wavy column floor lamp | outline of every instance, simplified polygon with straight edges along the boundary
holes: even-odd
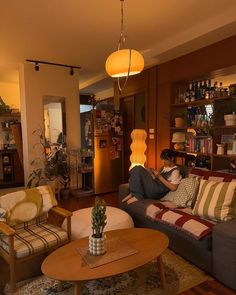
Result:
[[[143,70],[144,66],[144,59],[141,53],[136,50],[132,49],[125,49],[125,43],[128,37],[124,33],[124,17],[123,8],[124,0],[120,0],[121,4],[121,31],[118,46],[118,50],[114,52],[109,55],[106,61],[105,66],[106,71],[111,77],[118,78],[118,85],[120,93],[126,85],[129,76],[138,74]],[[125,81],[122,88],[119,80],[121,77],[125,77]]]
[[[132,142],[130,146],[131,152],[132,152],[130,158],[131,165],[129,169],[130,170],[135,166],[139,165],[144,166],[144,165],[146,161],[146,157],[145,153],[147,148],[146,142],[147,134],[145,130],[143,129],[135,129],[131,132],[131,136]]]

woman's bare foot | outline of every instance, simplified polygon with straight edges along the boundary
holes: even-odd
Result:
[[[139,200],[134,196],[131,197],[131,198],[127,200],[127,204],[130,204],[135,202]]]
[[[133,197],[131,193],[129,194],[123,199],[122,198],[122,202],[126,202]]]

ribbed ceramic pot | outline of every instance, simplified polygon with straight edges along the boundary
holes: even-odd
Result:
[[[101,255],[105,254],[107,250],[106,240],[106,236],[104,233],[103,236],[100,238],[93,237],[91,234],[89,237],[89,250],[90,254],[95,255]]]

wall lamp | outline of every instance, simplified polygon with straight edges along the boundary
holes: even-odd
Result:
[[[74,69],[81,69],[81,67],[79,66],[67,65],[63,64],[55,63],[44,61],[40,61],[36,60],[26,59],[27,62],[30,62],[35,64],[34,69],[35,67],[35,71],[39,71],[40,67],[40,64],[52,65],[54,66],[65,67],[70,69],[70,75],[74,76]]]

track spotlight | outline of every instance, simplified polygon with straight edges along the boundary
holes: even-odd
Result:
[[[35,71],[39,71],[39,66],[38,62],[35,62],[35,68],[34,66],[35,70]]]
[[[35,67],[35,71],[39,71],[39,64],[43,64],[55,66],[70,68],[70,75],[73,76],[74,74],[74,69],[81,69],[81,67],[80,66],[68,65],[56,63],[46,61],[42,61],[36,60],[26,59],[27,62],[30,62],[35,64],[34,69]]]

